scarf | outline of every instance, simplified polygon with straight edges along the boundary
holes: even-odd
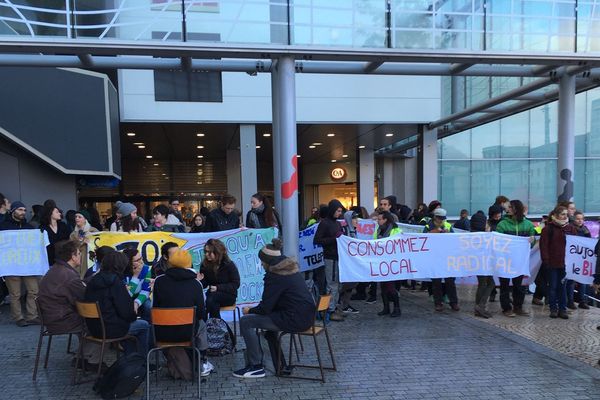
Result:
[[[383,227],[379,227],[378,230],[378,236],[377,234],[378,239],[382,238],[389,237],[390,234],[392,229],[394,228],[394,224],[387,224],[387,225]],[[384,228],[385,227],[385,229],[381,229]]]
[[[265,208],[264,203],[259,206],[260,207],[254,208],[252,208],[249,216],[250,220],[250,225],[254,227],[255,228],[261,228],[260,222],[258,216],[258,215],[263,213]]]
[[[562,228],[562,227],[566,226],[569,222],[568,218],[563,221],[558,219],[554,216],[552,216],[552,221],[558,226]]]

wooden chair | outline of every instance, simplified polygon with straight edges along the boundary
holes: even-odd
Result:
[[[79,348],[76,356],[75,369],[73,379],[73,383],[77,383],[77,374],[80,357],[83,360],[83,346],[86,341],[98,343],[101,345],[101,351],[97,374],[97,377],[100,377],[103,363],[106,344],[117,343],[126,340],[134,340],[137,346],[138,342],[136,337],[128,334],[117,338],[107,338],[105,326],[101,311],[98,302],[76,302],[76,307],[79,315],[85,319],[97,319],[100,323],[102,333],[102,337],[97,337],[87,334],[83,335],[79,343]],[[118,346],[117,348],[117,357],[118,355]]]
[[[278,349],[281,349],[281,345],[282,337],[286,335],[290,335],[289,355],[289,366],[303,368],[317,368],[320,370],[321,378],[317,378],[289,375],[281,375],[282,364],[281,359],[283,354],[281,352],[277,357],[277,363],[276,370],[277,376],[281,377],[301,379],[312,380],[319,380],[324,383],[325,381],[324,370],[330,370],[337,371],[332,345],[327,328],[326,315],[331,299],[331,295],[324,295],[319,298],[317,309],[312,325],[308,330],[301,332],[281,332],[278,336]],[[304,365],[292,363],[292,345],[294,344],[296,336],[300,337],[305,336],[313,337],[318,363],[318,365]],[[324,333],[325,336],[332,364],[332,367],[325,367],[322,362],[320,350],[318,344],[317,337]],[[317,312],[321,317],[322,325],[315,325]]]
[[[32,381],[36,381],[37,374],[43,341],[43,337],[48,337],[48,340],[44,364],[44,369],[47,368],[52,340],[54,336],[68,335],[67,350],[67,354],[72,354],[70,350],[73,334],[80,338],[82,334],[82,330],[78,330],[66,332],[50,331],[45,324],[44,314],[37,298],[35,300],[38,316],[41,322],[37,349]]]
[[[220,308],[220,312],[227,311],[231,311],[233,315],[233,329],[235,345],[234,351],[237,350],[237,331],[236,322],[239,327],[239,322],[241,319],[241,309],[242,308],[235,304],[231,306],[224,306]]]
[[[150,400],[150,378],[149,374],[150,362],[150,357],[153,352],[156,352],[156,365],[158,365],[158,352],[166,349],[179,347],[180,348],[192,349],[193,358],[192,363],[192,371],[197,367],[198,372],[198,397],[201,398],[201,372],[202,368],[201,353],[194,345],[196,330],[196,307],[189,307],[185,308],[152,308],[151,312],[152,318],[155,343],[155,347],[150,350],[147,355],[146,397]],[[157,336],[156,327],[183,327],[181,326],[190,328],[190,333],[189,340],[180,342],[175,342],[161,341],[160,335]],[[156,371],[156,382],[158,382],[158,368]]]

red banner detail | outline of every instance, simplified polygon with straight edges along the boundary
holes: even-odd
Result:
[[[291,163],[294,170],[290,178],[287,182],[283,182],[281,186],[281,194],[284,199],[289,199],[298,189],[297,155],[294,155],[292,158]]]

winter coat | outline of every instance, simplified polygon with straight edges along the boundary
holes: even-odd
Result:
[[[53,265],[55,261],[55,244],[61,241],[70,239],[71,229],[63,222],[58,220],[57,225],[57,231],[55,232],[47,225],[41,225],[40,228],[41,231],[47,231],[48,237],[50,243],[47,247],[48,261],[49,265]]]
[[[148,227],[146,231],[149,232],[165,232],[180,233],[181,231],[179,227],[181,225],[171,225],[167,224],[159,226],[153,224]]]
[[[84,329],[84,320],[78,314],[75,304],[76,301],[83,301],[85,293],[86,287],[80,276],[79,272],[67,263],[60,260],[58,260],[49,270],[39,283],[38,300],[43,315],[44,323],[51,333],[56,333],[75,332]]]
[[[457,229],[465,230],[466,231],[470,231],[470,222],[468,218],[462,218],[455,222],[455,223],[453,227]]]
[[[580,227],[579,227],[574,224],[572,224],[574,228],[575,228],[577,232],[577,236],[590,238],[592,237],[590,232],[588,228],[584,225],[583,225]]]
[[[577,235],[577,231],[573,225],[567,223],[563,228],[553,222],[549,222],[542,230],[540,241],[540,251],[543,264],[547,267],[553,269],[561,269],[565,268],[565,257],[566,235]]]
[[[247,211],[246,219],[246,227],[255,229],[275,227],[278,228],[281,233],[282,227],[279,215],[278,214],[275,209],[272,209],[273,215],[275,219],[275,225],[272,226],[268,224],[265,218],[264,212],[258,212],[254,210]],[[253,219],[251,214],[255,214],[258,220],[258,224],[253,223]]]
[[[343,229],[344,235],[354,238],[356,238],[356,233],[357,235],[356,228],[353,226],[352,221],[352,216],[356,213],[353,211],[346,211],[343,216],[346,223],[346,225]]]
[[[249,310],[250,314],[268,315],[279,329],[284,331],[299,332],[307,330],[312,324],[315,317],[316,305],[305,283],[304,278],[299,272],[298,264],[292,259],[284,258],[281,262],[267,268],[264,278],[264,288],[261,303]]]
[[[76,226],[73,231],[70,235],[70,240],[79,241],[80,245],[79,249],[82,255],[81,262],[79,269],[80,276],[84,276],[88,268],[88,244],[85,239],[89,237],[91,233],[97,232],[99,231],[88,223],[86,223],[85,228],[81,229]],[[83,234],[80,233],[81,230]]]
[[[125,285],[120,277],[113,273],[108,273],[101,270],[93,276],[87,286],[84,297],[86,302],[98,302],[104,321],[107,338],[116,338],[126,335],[129,330],[130,324],[136,320],[137,316],[134,309],[134,304],[133,300],[130,296]],[[95,319],[87,319],[86,324],[90,333],[94,336],[101,337],[101,326],[99,320]]]
[[[161,308],[196,307],[196,320],[201,320],[204,308],[204,297],[202,284],[196,279],[197,275],[192,269],[172,267],[167,270],[166,273],[157,277],[154,283],[153,294],[153,307]],[[183,327],[155,327],[157,339],[161,341],[185,341],[190,339],[190,330]]]
[[[399,227],[395,226],[392,226],[382,232],[380,227],[378,226],[373,235],[374,240],[375,239],[379,239],[389,237],[391,237],[402,233],[402,231]]]
[[[313,240],[313,244],[323,246],[324,259],[338,260],[337,244],[336,240],[342,233],[342,229],[340,224],[334,216],[335,213],[338,208],[343,208],[342,204],[337,200],[331,200],[328,205],[328,213],[327,218],[324,218],[319,224]]]
[[[423,233],[429,233],[433,230],[437,229],[432,219],[424,226]],[[452,233],[454,232],[452,226],[448,221],[444,221],[443,226],[444,231],[447,233]]]
[[[206,219],[205,228],[205,232],[215,232],[228,230],[235,229],[239,228],[240,224],[238,212],[234,210],[229,214],[224,213],[220,207],[216,209],[211,211]]]
[[[0,222],[0,231],[5,230],[12,230],[29,229],[33,229],[35,228],[25,221],[27,220],[18,221],[11,217],[12,216],[7,213],[6,218],[1,224]]]
[[[240,277],[239,272],[235,264],[231,261],[227,262],[223,261],[215,273],[212,268],[202,265],[200,272],[204,273],[204,277],[201,284],[205,287],[212,286],[217,286],[217,292],[226,293],[237,297],[237,291],[240,286]]]
[[[536,236],[535,227],[532,222],[525,218],[524,217],[522,221],[518,222],[511,217],[504,217],[497,225],[495,231],[499,233],[516,236],[527,237]]]

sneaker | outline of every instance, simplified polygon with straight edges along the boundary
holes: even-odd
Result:
[[[552,319],[558,318],[558,312],[556,310],[552,310],[550,313],[550,318],[554,318]]]
[[[588,310],[589,309],[591,308],[585,303],[583,302],[581,303],[579,303],[579,308]]]
[[[567,304],[567,308],[573,310],[577,309],[577,308],[573,302]]]
[[[378,316],[382,316],[389,315],[390,313],[390,312],[389,308],[387,308],[377,313]]]
[[[28,320],[25,322],[29,325],[41,325],[41,322],[38,317],[36,317],[30,320]]]
[[[24,319],[19,319],[21,320],[16,321],[16,325],[19,327],[25,327],[29,325]]]
[[[515,311],[514,313],[512,310],[506,310],[502,312],[504,316],[509,317],[516,317]]]
[[[439,312],[443,312],[444,308],[443,304],[436,304],[435,307],[435,311]]]
[[[558,317],[562,319],[567,319],[569,318],[567,312],[564,310],[562,310],[558,312]]]
[[[532,300],[532,305],[543,306],[544,304],[544,302],[540,299],[533,297]]]
[[[366,304],[372,304],[376,303],[377,300],[375,296],[369,296],[366,301]]]
[[[254,366],[248,366],[242,369],[233,372],[233,376],[235,377],[242,378],[261,378],[265,377],[265,371],[262,365],[256,365]]]
[[[474,315],[478,317],[485,318],[483,319],[488,319],[489,317],[485,311],[480,308],[481,307],[476,306],[474,310]]]
[[[208,376],[214,370],[214,366],[207,360],[203,362],[202,367],[201,376],[204,377]],[[264,369],[263,371],[263,377],[264,375]],[[234,375],[235,377],[235,373],[234,371]]]
[[[358,314],[359,312],[360,311],[356,309],[351,306],[348,306],[341,311],[344,313]]]
[[[339,322],[340,321],[344,321],[344,318],[343,313],[337,310],[334,312],[330,312],[329,315],[329,320],[331,321],[335,321]]]
[[[352,295],[350,299],[354,301],[362,301],[367,299],[367,298],[366,294],[362,293],[356,293]]]

